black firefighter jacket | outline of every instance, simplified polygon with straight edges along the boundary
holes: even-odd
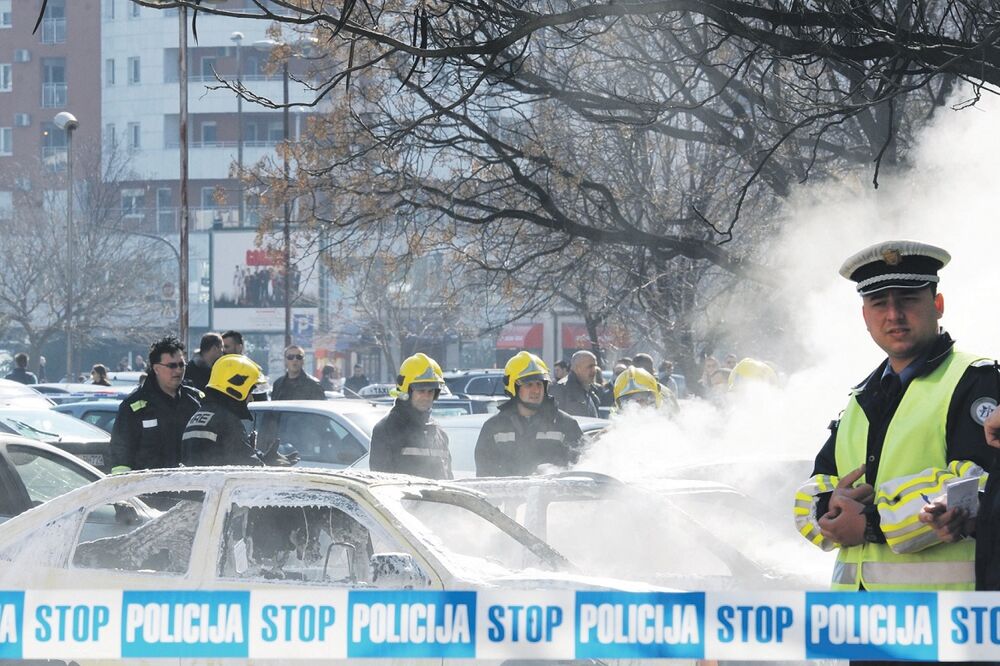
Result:
[[[124,466],[134,470],[178,467],[181,455],[181,436],[191,416],[198,410],[203,393],[192,387],[181,385],[176,396],[172,398],[161,390],[153,373],[120,404],[112,433],[110,446],[111,468]]]
[[[189,420],[182,439],[182,463],[187,466],[238,465],[263,465],[256,454],[254,444],[244,427],[242,421],[252,419],[246,404],[208,387],[202,406]]]
[[[414,409],[408,401],[397,399],[389,413],[374,426],[371,441],[369,466],[372,471],[409,474],[433,479],[453,479],[448,437],[441,427],[431,419],[429,414]]]
[[[528,417],[521,416],[517,410],[517,399],[511,400],[500,407],[500,411],[485,422],[478,439],[475,454],[477,476],[524,476],[536,473],[539,465],[548,464],[565,467],[577,461],[582,443],[582,432],[577,422],[569,415],[559,410],[551,397],[546,397],[540,409],[534,414]]]

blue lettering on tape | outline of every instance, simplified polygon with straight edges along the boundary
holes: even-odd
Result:
[[[787,606],[721,605],[717,611],[717,618],[721,626],[718,631],[718,641],[725,643],[735,642],[743,643],[754,642],[762,644],[784,642],[784,631],[793,625],[793,609]]]
[[[350,591],[348,597],[348,657],[423,658],[475,658],[476,592],[396,591]]]
[[[336,622],[336,610],[333,606],[323,605],[267,604],[262,607],[261,614],[263,625],[261,638],[268,643],[273,641],[308,643],[326,641],[328,632]]]
[[[249,591],[215,592],[173,591],[127,591],[123,593],[121,628],[122,657],[248,657]]]
[[[704,658],[704,619],[705,593],[649,593],[593,592],[576,593],[576,658]]]
[[[869,592],[862,594],[851,592],[808,592],[806,596],[806,659],[832,658],[837,659],[887,659],[936,661],[938,652],[937,641],[937,594],[933,592]]]
[[[52,605],[42,604],[35,608],[35,640],[40,642],[55,641],[59,642],[98,643],[102,640],[101,630],[110,623],[110,609],[105,605],[67,604]]]
[[[525,642],[530,643],[551,642],[554,630],[563,624],[563,611],[561,607],[550,605],[492,605],[487,610],[488,626],[487,637],[490,642],[502,642],[509,641],[513,643]]]
[[[22,655],[22,643],[21,639],[23,627],[24,599],[24,592],[16,591],[0,591],[0,658],[9,659],[20,659]]]
[[[957,606],[951,609],[951,640],[957,644],[1000,645],[1000,606]]]

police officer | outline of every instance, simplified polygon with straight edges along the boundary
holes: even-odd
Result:
[[[980,476],[992,457],[983,435],[983,422],[997,403],[997,381],[990,361],[954,349],[951,337],[938,328],[945,302],[937,290],[938,272],[951,258],[942,248],[910,241],[889,241],[866,248],[845,261],[839,272],[855,282],[862,299],[862,314],[870,335],[888,357],[854,389],[840,420],[831,424],[831,435],[816,458],[813,477],[795,493],[795,519],[802,535],[825,550],[839,549],[832,587],[841,590],[969,590],[974,584],[972,541],[943,543],[930,525],[918,521],[928,503],[922,498],[940,496],[949,480]]]
[[[203,394],[198,390],[182,384],[185,372],[184,346],[176,337],[168,336],[153,343],[150,347],[148,358],[151,371],[146,380],[121,403],[112,432],[110,445],[111,467],[113,473],[139,469],[166,468],[176,467],[181,459],[181,437],[187,422],[198,409]]]
[[[444,384],[443,373],[438,363],[423,353],[417,353],[402,362],[397,378],[396,399],[391,411],[374,426],[371,441],[369,467],[374,471],[409,474],[434,479],[453,479],[447,433],[431,418],[430,411]]]
[[[547,394],[549,375],[546,365],[538,356],[522,350],[507,362],[504,372],[504,387],[511,400],[500,406],[499,412],[485,422],[479,436],[475,450],[477,476],[523,476],[537,473],[539,466],[545,464],[565,467],[577,461],[582,440],[582,431],[574,419],[557,408],[554,400]]]
[[[182,436],[182,463],[187,466],[230,465],[260,465],[264,463],[263,456],[255,449],[255,439],[244,427],[242,421],[253,419],[246,404],[251,398],[253,388],[260,376],[260,367],[244,355],[231,354],[219,357],[213,365],[201,407],[190,419]]]
[[[618,410],[624,409],[628,405],[635,405],[639,407],[652,407],[658,409],[663,405],[661,386],[653,376],[642,368],[635,366],[630,366],[620,373],[614,383],[614,395],[615,405]]]

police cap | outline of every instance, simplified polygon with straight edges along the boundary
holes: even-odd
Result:
[[[896,240],[879,243],[864,249],[848,258],[843,264],[839,271],[842,276],[857,283],[857,290],[862,297],[888,288],[907,289],[918,289],[939,282],[937,272],[950,261],[950,254],[942,248],[914,241],[904,240]]]

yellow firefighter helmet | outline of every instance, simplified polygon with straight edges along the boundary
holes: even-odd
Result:
[[[541,380],[547,385],[550,380],[548,368],[542,359],[528,351],[520,351],[505,364],[503,381],[506,392],[512,397],[517,397],[516,386],[518,382],[528,379]]]
[[[742,385],[750,383],[761,383],[773,385],[777,385],[778,381],[777,375],[773,368],[761,361],[749,357],[743,359],[736,364],[730,373],[728,380],[728,389],[731,391]]]
[[[644,394],[650,394],[655,403],[656,407],[660,407],[662,399],[659,383],[650,373],[643,369],[635,366],[629,366],[619,374],[614,385],[614,397],[616,405],[621,406],[622,401],[636,398]]]
[[[230,354],[219,357],[213,365],[207,387],[215,389],[236,400],[246,401],[253,390],[261,374],[261,368],[253,361],[244,355],[236,354]]]
[[[408,396],[411,389],[432,389],[438,391],[445,385],[441,368],[437,362],[423,353],[416,353],[403,361],[400,367],[396,382],[399,396]]]

